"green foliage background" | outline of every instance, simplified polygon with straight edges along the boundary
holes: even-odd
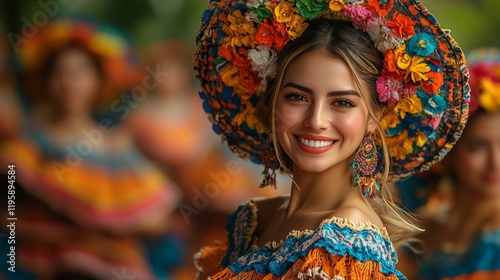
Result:
[[[30,22],[36,13],[41,10],[40,2],[64,3],[59,5],[58,16],[73,15],[88,15],[117,26],[129,32],[140,48],[156,41],[170,39],[181,39],[193,44],[199,24],[199,18],[209,0],[101,0],[17,0],[15,1],[1,1],[0,6],[0,18],[7,32],[19,33],[23,25],[22,17],[26,17]],[[500,0],[420,0],[424,5],[434,14],[443,27],[452,30],[452,34],[466,52],[474,48],[485,46],[495,46],[500,47]]]

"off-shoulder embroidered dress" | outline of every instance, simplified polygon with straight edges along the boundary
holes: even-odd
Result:
[[[423,260],[420,270],[419,279],[436,279],[477,280],[487,280],[500,279],[500,228],[490,231],[482,233],[473,241],[465,252],[452,252],[441,249],[433,252],[428,257]]]
[[[242,205],[231,215],[227,223],[228,237],[228,243],[217,242],[213,245],[204,248],[195,255],[195,263],[199,272],[198,279],[325,279],[339,280],[356,279],[407,279],[395,267],[397,260],[397,255],[385,228],[381,229],[370,223],[357,222],[335,217],[323,220],[319,227],[314,230],[291,232],[283,241],[269,243],[261,247],[256,246],[258,238],[255,233],[258,213],[257,200],[253,199]]]

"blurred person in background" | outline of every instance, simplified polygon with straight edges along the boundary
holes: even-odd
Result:
[[[2,24],[0,22],[0,141],[10,138],[16,135],[19,131],[22,116],[18,101],[15,94],[15,84],[12,71],[11,73],[12,65],[11,56],[12,56]]]
[[[9,263],[2,262],[0,274],[9,279],[40,279],[113,279],[123,277],[138,279],[167,279],[168,272],[163,259],[158,262],[150,257],[152,248],[158,250],[163,243],[157,241],[167,232],[171,212],[175,209],[179,196],[174,184],[136,149],[130,136],[111,116],[99,119],[94,116],[95,108],[105,111],[115,101],[121,102],[120,94],[138,82],[136,68],[138,61],[131,44],[122,33],[112,27],[88,19],[60,18],[43,27],[22,46],[19,56],[27,99],[30,103],[30,115],[22,135],[0,145],[0,160],[2,166],[15,165],[16,183],[15,193],[16,239],[16,272],[7,271]],[[9,253],[8,245],[4,241],[0,245],[3,256]],[[7,214],[4,209],[1,213],[4,220]]]
[[[435,191],[428,194],[429,198],[425,205],[419,209],[425,222],[426,231],[422,236],[424,253],[420,260],[407,252],[403,252],[400,259],[401,271],[411,279],[500,279],[500,50],[492,48],[474,50],[467,58],[470,75],[471,97],[468,123],[460,140],[438,168],[411,180],[416,180],[423,186],[436,185]]]
[[[232,165],[235,157],[223,150],[218,137],[212,132],[212,128],[202,108],[202,103],[198,95],[191,65],[192,59],[192,49],[185,42],[172,40],[154,44],[145,50],[144,59],[147,68],[156,70],[159,85],[151,89],[146,100],[142,102],[127,121],[135,136],[136,142],[143,152],[156,163],[183,189],[183,207],[178,207],[175,231],[179,233],[186,232],[186,267],[180,270],[177,277],[191,279],[194,272],[191,256],[204,244],[214,239],[223,238],[225,234],[225,223],[229,214],[240,202],[256,195],[268,195],[266,190],[257,191],[254,187],[257,183],[254,172],[242,165],[237,167],[239,172],[232,174],[227,170],[228,164]],[[217,186],[217,199],[207,198],[204,193],[207,185]]]

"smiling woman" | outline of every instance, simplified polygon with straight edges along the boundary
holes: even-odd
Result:
[[[448,34],[443,32],[425,9],[417,1],[325,1],[321,0],[271,1],[212,1],[202,18],[195,69],[202,83],[201,97],[215,129],[237,154],[265,166],[263,186],[275,186],[275,171],[282,170],[292,177],[291,195],[265,199],[252,199],[238,208],[228,220],[228,241],[204,248],[195,256],[201,279],[407,279],[395,267],[397,257],[394,246],[405,243],[420,230],[413,218],[397,207],[386,181],[424,169],[441,158],[451,147],[462,130],[467,111],[468,89],[462,53]]]

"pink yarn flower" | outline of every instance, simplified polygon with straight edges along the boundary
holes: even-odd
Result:
[[[426,123],[430,126],[435,130],[439,125],[441,121],[442,117],[442,114],[441,114],[434,116],[428,113]]]
[[[370,10],[363,7],[357,4],[349,6],[346,5],[344,9],[344,15],[345,15],[351,19],[354,26],[361,29],[365,31],[370,27],[372,22],[374,22],[374,16],[372,12],[370,12]]]
[[[399,101],[400,93],[404,90],[402,89],[403,85],[397,81],[384,76],[382,76],[377,79],[376,84],[377,91],[379,95],[379,100],[383,102],[394,103],[398,102]]]

